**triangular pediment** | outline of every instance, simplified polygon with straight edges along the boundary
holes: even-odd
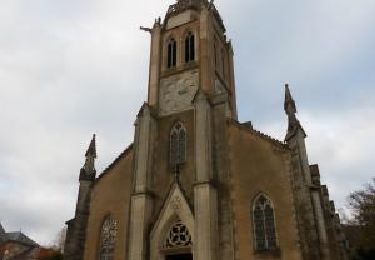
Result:
[[[151,233],[151,252],[156,252],[160,250],[166,234],[171,225],[177,221],[181,221],[188,228],[190,232],[192,237],[194,237],[194,217],[190,207],[185,196],[182,191],[180,185],[177,183],[172,186],[158,217],[152,228]]]

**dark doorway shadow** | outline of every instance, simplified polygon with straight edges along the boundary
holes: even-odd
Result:
[[[177,255],[170,255],[166,256],[165,260],[193,260],[193,255],[191,254],[179,254]]]

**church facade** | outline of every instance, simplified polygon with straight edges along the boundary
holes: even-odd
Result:
[[[65,249],[65,260],[193,260],[308,259],[346,259],[345,242],[338,216],[335,212],[334,202],[330,200],[327,187],[320,184],[319,166],[309,164],[305,143],[306,134],[296,116],[296,105],[288,86],[286,86],[284,107],[288,120],[287,134],[284,141],[276,140],[254,129],[250,122],[240,123],[237,118],[236,98],[232,44],[226,38],[223,20],[212,1],[202,0],[179,0],[169,8],[163,22],[158,18],[152,28],[141,28],[151,33],[151,45],[148,100],[141,108],[136,119],[134,142],[97,178],[95,168],[96,150],[94,137],[86,153],[86,160],[79,177],[80,186],[74,219],[67,221],[68,228]]]

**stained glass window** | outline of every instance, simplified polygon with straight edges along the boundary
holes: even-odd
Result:
[[[100,251],[99,260],[113,260],[114,258],[114,252],[115,248],[118,225],[117,221],[112,218],[111,216],[107,216],[104,221],[102,226],[101,235],[101,244]]]
[[[266,250],[272,250],[277,248],[276,235],[275,222],[274,211],[272,203],[266,196],[262,194],[256,199],[253,210],[253,214],[255,235],[255,243],[256,249],[261,251]]]
[[[184,163],[186,158],[186,130],[182,123],[178,122],[172,128],[170,134],[170,162],[173,167],[180,165]]]
[[[186,247],[191,245],[192,243],[191,235],[188,229],[181,221],[177,221],[170,229],[167,235],[165,242],[165,248],[171,249],[170,248]]]

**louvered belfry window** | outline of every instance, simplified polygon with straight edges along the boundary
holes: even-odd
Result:
[[[167,68],[174,68],[176,65],[177,47],[176,40],[172,38],[169,42],[168,45],[168,47]]]
[[[255,244],[256,250],[262,251],[269,250],[273,250],[277,248],[276,235],[275,223],[274,210],[272,203],[265,195],[261,194],[255,201],[253,212],[255,236]]]
[[[186,37],[185,40],[185,62],[188,63],[195,60],[195,35],[190,32],[189,32]]]
[[[114,259],[114,255],[118,225],[117,221],[112,218],[112,216],[107,216],[104,221],[102,226],[101,233],[101,244],[100,249],[99,260],[112,260]]]
[[[185,163],[186,157],[186,130],[182,123],[178,122],[172,127],[170,134],[170,162],[172,167],[175,167],[184,163]]]

